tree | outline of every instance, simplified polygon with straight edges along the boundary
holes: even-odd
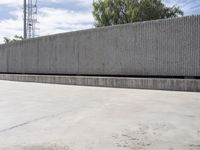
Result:
[[[4,38],[4,43],[6,44],[11,43],[25,39],[21,36],[15,35],[13,39],[12,39],[5,37]]]
[[[97,27],[114,25],[119,24],[131,23],[134,22],[151,20],[162,19],[183,16],[183,11],[179,9],[181,8],[175,6],[171,7],[167,7],[161,0],[98,0],[93,2],[93,15],[96,21],[95,26]]]

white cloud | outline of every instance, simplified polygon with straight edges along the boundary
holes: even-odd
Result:
[[[164,3],[168,6],[178,6],[184,11],[185,15],[188,15],[193,14],[191,13],[197,10],[200,10],[200,1],[198,0],[163,0]]]
[[[68,0],[70,1],[80,5],[92,5],[93,0]]]
[[[70,31],[85,29],[94,27],[93,26],[93,17],[91,13],[87,12],[77,12],[60,9],[48,8],[42,8],[39,13],[40,14],[38,18],[39,23],[38,26],[40,30],[39,31],[40,35],[45,35],[55,33]]]
[[[73,3],[77,5],[91,5],[93,1],[94,0],[44,0],[46,1],[50,1],[56,3],[69,3],[67,2]]]
[[[23,4],[23,0],[0,0],[0,5],[14,6],[21,5]]]
[[[19,35],[22,36],[23,23],[22,19],[23,21],[23,16],[19,8],[18,10],[10,12],[8,13],[10,14],[16,18],[17,19],[8,19],[0,20],[0,43],[4,42],[3,41],[3,37],[7,37],[11,38],[15,36],[15,35]]]
[[[0,5],[7,5],[11,6],[22,5],[24,1],[25,0],[0,0]],[[43,0],[41,1],[52,2],[56,2],[61,0]],[[34,1],[36,0],[32,0]],[[27,0],[27,1],[28,1],[29,0]]]

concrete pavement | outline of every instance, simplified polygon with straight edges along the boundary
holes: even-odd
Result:
[[[9,81],[0,81],[0,150],[200,150],[200,93],[161,91],[110,88],[88,87],[48,84],[11,82]]]

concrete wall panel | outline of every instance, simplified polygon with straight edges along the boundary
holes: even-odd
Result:
[[[152,21],[108,27],[60,34],[32,39],[27,40],[5,45],[0,45],[0,72],[15,73],[57,74],[108,75],[157,76],[185,76],[200,77],[200,16],[193,16],[189,17],[186,17],[171,19]]]

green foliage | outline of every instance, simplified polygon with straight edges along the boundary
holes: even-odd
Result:
[[[119,24],[131,23],[134,22],[151,20],[169,18],[174,17],[183,16],[183,11],[181,11],[179,7],[174,6],[172,7],[168,7],[163,4],[161,0],[95,0],[93,4],[93,15],[96,21],[96,27],[107,26]]]
[[[25,39],[21,36],[15,35],[13,39],[12,39],[5,37],[4,38],[4,43],[6,44],[11,43]]]

